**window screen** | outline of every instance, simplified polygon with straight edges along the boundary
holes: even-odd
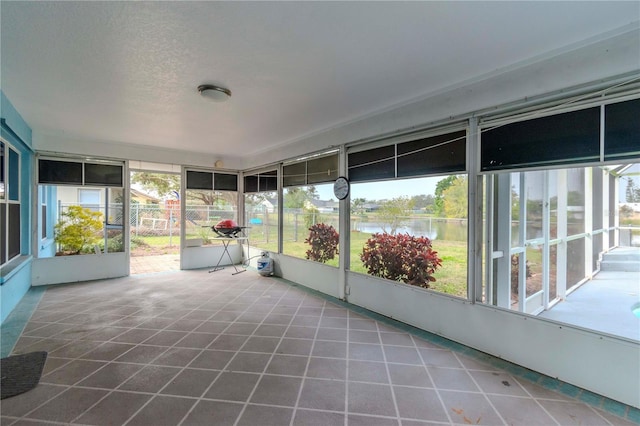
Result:
[[[395,177],[395,145],[390,145],[359,152],[349,153],[348,158],[348,164],[349,178],[352,182],[372,180],[379,180],[393,178]]]
[[[337,154],[328,156],[311,159],[307,161],[307,183],[310,184],[321,183],[334,181],[338,176],[339,159]]]
[[[283,166],[283,187],[300,186],[306,184],[307,170],[307,161],[296,163]]]
[[[258,177],[259,176],[255,175],[244,176],[244,192],[247,193],[253,193],[258,192]]]
[[[571,164],[598,161],[600,157],[599,131],[600,127],[600,107],[593,107],[588,109],[514,123],[486,130],[482,133],[481,144],[481,170],[485,171],[546,165]]]
[[[605,160],[612,160],[628,158],[637,158],[640,154],[640,99],[611,104],[605,106],[605,153],[604,151]]]
[[[238,180],[237,175],[233,174],[219,173],[214,173],[214,190],[227,191],[237,191],[237,184]]]
[[[9,148],[8,153],[8,161],[9,159],[8,168],[8,199],[14,201],[19,201],[19,193],[20,189],[19,180],[19,156],[17,152]]]
[[[45,205],[41,205],[41,238],[44,239],[47,237],[47,206]]]
[[[74,162],[40,159],[38,163],[39,183],[44,184],[67,184],[82,185],[82,163],[78,162]]]
[[[259,188],[258,188],[260,192],[267,191],[277,191],[277,171],[269,171],[271,172],[266,172],[259,175]]]
[[[0,239],[1,243],[0,246],[0,264],[4,264],[7,260],[6,253],[6,208],[4,204],[2,204],[0,210]]]
[[[119,187],[123,187],[123,167],[119,165],[84,163],[85,171],[85,185],[114,186]]]
[[[456,132],[403,143],[397,144],[397,161],[398,177],[406,177],[430,174],[432,173],[457,172],[466,171],[466,131]]]
[[[283,168],[283,186],[286,187],[329,182],[334,181],[338,176],[339,158],[338,154],[334,154],[286,165]]]
[[[4,200],[5,198],[5,146],[3,142],[0,142],[0,200]]]
[[[187,171],[186,176],[187,183],[186,184],[186,189],[197,190],[213,190],[213,172]]]
[[[8,259],[11,259],[16,256],[20,255],[20,234],[19,230],[21,229],[20,224],[20,204],[9,204],[8,207],[10,228],[8,246]]]

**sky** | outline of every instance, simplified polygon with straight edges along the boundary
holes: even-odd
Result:
[[[411,197],[417,195],[421,195],[434,194],[436,185],[438,181],[444,178],[443,176],[426,178],[362,183],[351,183],[351,199],[358,198],[364,198],[369,201],[376,200],[390,199],[402,196],[406,196]],[[324,185],[316,185],[316,189],[319,195],[319,200],[335,200],[333,193],[333,183]]]

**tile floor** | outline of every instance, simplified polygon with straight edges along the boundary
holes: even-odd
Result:
[[[164,255],[156,255],[134,256],[130,256],[130,274],[133,275],[159,272],[174,271],[178,271],[180,268],[180,254],[166,254]]]
[[[441,347],[430,341],[297,286],[250,272],[234,276],[227,269],[212,275],[203,270],[135,276],[113,280],[51,287],[46,290],[14,347],[13,354],[45,349],[49,356],[41,382],[33,391],[0,402],[0,425],[84,424],[91,425],[316,425],[417,426],[451,424],[516,425],[631,425],[635,423],[574,399],[539,386],[470,356]],[[621,414],[631,418],[628,407]]]

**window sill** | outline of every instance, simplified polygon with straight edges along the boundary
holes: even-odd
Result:
[[[0,268],[0,285],[4,285],[8,281],[12,278],[11,277],[21,270],[23,268],[31,263],[32,256],[28,255],[22,255],[13,259],[1,267]]]

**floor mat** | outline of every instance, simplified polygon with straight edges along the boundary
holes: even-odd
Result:
[[[8,357],[0,360],[0,399],[8,398],[28,391],[34,388],[39,382],[47,357],[47,352],[40,351]]]

